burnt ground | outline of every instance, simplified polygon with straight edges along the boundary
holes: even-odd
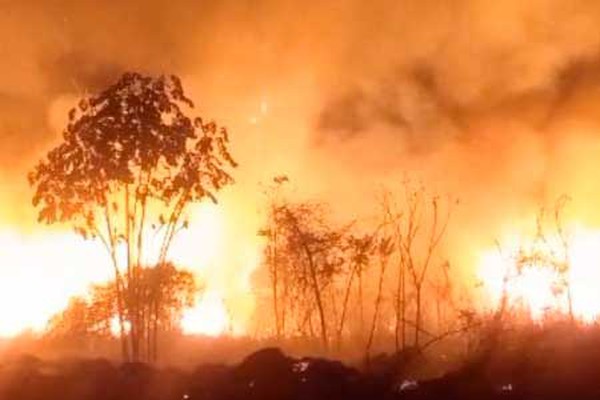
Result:
[[[250,355],[236,365],[203,365],[187,371],[170,368],[156,368],[140,363],[115,364],[102,359],[47,361],[28,356],[3,363],[0,370],[0,399],[13,400],[195,400],[291,400],[432,399],[564,399],[569,398],[600,399],[600,336],[596,333],[555,332],[551,334],[534,333],[511,344],[481,352],[455,370],[430,379],[414,380],[404,367],[408,358],[421,357],[413,353],[411,357],[404,355],[374,357],[367,366],[350,367],[337,361],[318,358],[291,358],[275,348],[266,348]]]

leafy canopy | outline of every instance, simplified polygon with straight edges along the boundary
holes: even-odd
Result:
[[[38,163],[29,176],[30,183],[36,188],[32,203],[39,208],[39,222],[73,222],[80,233],[96,235],[98,209],[117,208],[116,198],[122,190],[131,191],[134,200],[145,204],[148,199],[155,199],[167,206],[178,208],[191,201],[197,201],[207,197],[215,200],[214,192],[233,181],[226,168],[237,166],[227,149],[228,137],[226,129],[218,127],[216,123],[188,117],[186,111],[193,108],[193,102],[185,96],[180,80],[175,76],[148,77],[137,73],[126,73],[114,84],[96,96],[84,98],[69,113],[69,120],[63,135],[64,141],[48,153],[47,158]]]

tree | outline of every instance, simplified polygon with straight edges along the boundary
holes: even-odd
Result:
[[[227,170],[237,165],[228,151],[228,132],[213,122],[187,116],[194,104],[185,95],[179,78],[172,76],[149,77],[136,73],[126,73],[116,82],[98,95],[84,98],[69,113],[69,121],[63,133],[63,142],[49,152],[46,158],[40,161],[29,175],[30,184],[34,187],[33,205],[39,209],[39,221],[50,224],[68,222],[82,237],[98,239],[104,246],[110,258],[115,278],[118,314],[124,359],[141,359],[140,344],[148,334],[141,305],[140,271],[144,265],[163,266],[176,233],[187,227],[186,210],[190,203],[210,199],[216,202],[216,192],[234,181]],[[160,241],[152,255],[152,240]],[[131,327],[128,336],[125,331],[126,321]]]
[[[553,208],[540,207],[536,220],[536,228],[535,235],[528,240],[521,243],[516,250],[509,258],[508,266],[504,272],[504,282],[501,303],[498,311],[501,315],[509,305],[507,287],[509,282],[518,279],[528,270],[537,269],[550,270],[556,274],[551,285],[555,298],[565,299],[569,319],[572,324],[576,323],[573,309],[571,283],[569,277],[571,266],[570,254],[571,250],[571,239],[563,224],[562,217],[569,198],[561,195],[557,200]]]
[[[571,282],[569,278],[569,274],[571,269],[571,262],[570,255],[571,247],[570,238],[564,228],[562,216],[565,208],[570,199],[568,196],[564,195],[558,198],[554,207],[553,214],[553,220],[555,233],[561,245],[562,257],[559,256],[555,263],[555,267],[561,278],[560,285],[565,289],[567,297],[568,312],[571,324],[575,324],[575,319],[573,307],[572,291]]]
[[[362,287],[361,277],[370,262],[374,247],[375,235],[366,234],[359,236],[350,234],[345,238],[346,268],[347,281],[343,291],[342,308],[337,333],[337,338],[338,348],[341,348],[342,339],[349,303],[352,286],[355,278],[357,278],[359,291],[358,302],[360,322],[360,333],[362,336],[363,330],[363,310]]]
[[[89,306],[86,300],[80,297],[75,297],[70,299],[67,308],[59,314],[56,315],[51,318],[48,325],[48,333],[52,336],[63,336],[85,337],[89,335],[94,328],[90,319]]]
[[[270,242],[267,247],[272,255],[275,250],[277,255],[276,265],[270,267],[271,284],[275,287],[276,282],[285,282],[286,292],[285,298],[295,310],[302,330],[305,322],[312,333],[312,318],[316,310],[319,327],[319,335],[324,351],[329,348],[329,325],[334,326],[335,321],[330,321],[329,311],[334,305],[327,306],[325,293],[332,287],[336,277],[340,275],[344,261],[343,243],[344,229],[332,229],[326,220],[323,205],[318,203],[302,202],[297,203],[283,202],[271,207],[270,225],[268,229]],[[274,303],[279,297],[274,289],[273,299]],[[276,243],[273,233],[277,232]],[[273,271],[278,271],[278,275],[274,275]],[[275,307],[274,312],[280,312]]]
[[[408,182],[404,182],[404,197],[400,212],[390,214],[388,206],[387,210],[388,218],[395,222],[396,245],[399,254],[398,275],[398,282],[396,296],[396,339],[398,347],[399,331],[402,336],[402,343],[405,344],[407,287],[406,282],[410,285],[413,292],[415,308],[414,321],[414,347],[419,349],[420,341],[420,335],[423,330],[423,292],[425,284],[434,263],[444,271],[448,264],[445,260],[439,261],[439,246],[446,232],[452,208],[452,201],[444,201],[437,196],[431,196],[426,193],[423,187],[414,187]]]
[[[271,299],[276,337],[279,341],[284,334],[286,317],[285,309],[288,291],[287,276],[286,272],[282,270],[286,264],[281,258],[285,255],[279,253],[279,227],[277,222],[278,209],[282,201],[280,194],[281,188],[284,183],[289,181],[288,176],[282,175],[273,178],[273,184],[267,189],[266,194],[268,200],[267,221],[266,226],[259,231],[259,236],[265,237],[267,241],[264,254],[268,270],[269,278],[271,289]]]
[[[159,332],[167,332],[178,330],[184,309],[192,307],[199,289],[191,272],[184,270],[179,270],[169,261],[153,268],[144,268],[141,275],[140,286],[143,321],[146,323],[146,348],[150,358],[156,360],[158,356],[157,340]]]
[[[186,270],[178,269],[170,262],[163,265],[150,268],[141,268],[140,273],[141,291],[143,295],[144,312],[147,316],[146,321],[155,327],[155,331],[168,332],[177,331],[184,310],[192,306],[198,290],[193,274]],[[47,330],[47,334],[52,337],[71,337],[75,338],[96,337],[109,337],[113,335],[113,322],[117,316],[117,286],[115,280],[104,284],[95,285],[90,288],[90,294],[88,298],[80,297],[73,297],[65,310],[52,317]],[[145,345],[148,353],[152,352],[154,342],[148,341]]]
[[[372,318],[366,345],[365,353],[367,361],[369,360],[371,349],[375,335],[380,313],[382,300],[383,300],[383,286],[385,279],[387,267],[388,267],[390,258],[393,252],[393,244],[390,236],[383,234],[379,234],[376,243],[376,253],[379,266],[379,274],[377,280],[377,287]]]

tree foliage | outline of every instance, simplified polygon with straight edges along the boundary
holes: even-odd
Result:
[[[237,165],[228,150],[228,132],[214,122],[188,116],[194,105],[185,94],[180,80],[175,76],[150,77],[135,73],[126,73],[115,83],[97,95],[84,98],[69,113],[69,120],[63,134],[63,141],[38,163],[29,175],[30,184],[34,187],[33,205],[39,209],[39,221],[50,224],[69,223],[82,236],[100,240],[110,256],[114,272],[124,358],[141,358],[139,346],[144,339],[152,334],[145,319],[140,269],[147,265],[163,265],[176,233],[187,227],[186,209],[189,204],[207,199],[216,201],[216,192],[233,181],[229,170]],[[130,323],[129,344],[125,339],[125,323]]]
[[[307,326],[312,336],[314,332],[312,324],[316,316],[320,338],[323,348],[327,348],[332,334],[337,331],[337,323],[332,321],[334,309],[330,296],[335,289],[336,278],[341,275],[346,263],[345,245],[345,228],[334,228],[327,218],[327,211],[322,203],[302,202],[288,202],[280,193],[281,185],[288,181],[287,177],[280,176],[273,179],[275,185],[269,194],[270,200],[267,225],[258,233],[267,238],[266,257],[270,281],[273,313],[277,338],[285,335],[285,327],[289,326],[288,321],[295,323],[297,332],[306,332]]]
[[[455,303],[449,267],[442,244],[455,202],[451,199],[429,194],[422,186],[405,181],[399,193],[385,192],[374,222],[360,224],[353,222],[336,226],[329,217],[327,204],[305,201],[289,201],[282,194],[281,185],[288,181],[287,177],[276,177],[269,198],[267,225],[259,232],[267,239],[264,258],[269,277],[272,314],[277,338],[299,335],[320,339],[325,350],[334,340],[340,350],[345,340],[354,341],[354,347],[364,349],[366,356],[379,347],[378,338],[394,342],[396,351],[402,351],[408,347],[422,348],[437,342],[437,338],[450,336],[450,332],[462,332],[464,325],[456,323],[459,311]]]
[[[180,207],[185,203],[209,197],[215,201],[214,192],[233,181],[224,167],[236,166],[227,148],[228,136],[226,128],[220,128],[213,122],[205,122],[199,117],[192,119],[184,113],[184,106],[193,107],[193,103],[184,95],[180,80],[176,76],[154,78],[128,72],[119,81],[97,96],[83,99],[69,113],[69,121],[63,134],[64,142],[48,153],[47,159],[41,161],[29,176],[30,182],[36,189],[33,199],[34,206],[39,207],[39,220],[46,223],[73,222],[80,233],[87,235],[98,235],[98,208],[118,208],[116,195],[130,184],[134,200],[142,202],[155,198],[168,205]]]
[[[92,286],[88,297],[73,297],[65,310],[57,314],[51,319],[48,329],[48,335],[52,337],[109,337],[114,335],[114,322],[117,317],[117,291],[115,281]],[[186,270],[178,269],[170,262],[154,268],[143,268],[141,280],[145,298],[143,303],[147,309],[159,303],[159,308],[156,314],[159,329],[163,332],[177,331],[184,310],[193,306],[195,296],[199,289],[192,273]],[[159,295],[163,300],[159,302],[154,301]]]

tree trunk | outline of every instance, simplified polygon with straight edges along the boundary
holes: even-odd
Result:
[[[130,361],[130,355],[124,321],[124,313],[125,315],[123,296],[123,284],[115,252],[115,240],[114,238],[108,205],[105,205],[105,220],[108,236],[107,250],[108,250],[114,270],[116,286],[117,309],[120,333],[121,346],[122,356],[125,361]]]
[[[309,267],[313,290],[317,307],[320,322],[321,338],[323,347],[326,352],[328,349],[328,340],[324,308],[322,302],[320,289],[318,285],[318,281],[314,264],[312,258],[311,254],[307,251],[307,255],[309,263]]]
[[[337,337],[338,349],[341,349],[342,338],[344,325],[346,317],[347,307],[349,300],[351,290],[354,276],[355,275],[356,267],[351,269],[350,275],[348,281],[345,291],[342,308],[339,326],[338,328]]]
[[[138,324],[139,320],[137,294],[137,281],[133,269],[131,253],[131,235],[130,206],[129,185],[125,185],[124,198],[124,216],[126,251],[127,288],[128,298],[128,310],[130,326],[130,335],[129,335],[131,343],[132,361],[140,361],[139,346],[139,328]]]
[[[364,336],[364,329],[365,323],[364,312],[363,291],[363,287],[362,270],[358,269],[358,291],[359,313],[359,338],[362,343]]]
[[[275,325],[276,337],[278,341],[281,339],[281,330],[279,316],[278,300],[277,283],[277,274],[275,270],[272,275],[274,275],[272,285],[273,307],[274,321]]]
[[[404,315],[405,304],[404,299],[404,268],[402,263],[400,262],[398,272],[398,277],[396,293],[396,307],[395,336],[395,348],[396,352],[397,352],[404,348],[404,340],[405,334],[404,330],[405,326]]]
[[[374,310],[373,317],[368,338],[365,351],[367,360],[368,361],[370,357],[370,352],[374,338],[375,333],[376,329],[379,311],[381,302],[384,277],[387,264],[387,261],[381,261],[380,274],[378,282],[378,286]]]
[[[125,329],[124,318],[124,311],[122,295],[122,284],[120,274],[117,267],[115,267],[116,271],[116,289],[117,305],[117,309],[119,324],[120,334],[121,348],[122,356],[125,361],[130,361],[130,356],[128,343],[127,336]]]
[[[422,288],[420,283],[415,285],[415,303],[416,307],[415,316],[415,325],[414,336],[415,334],[414,342],[414,346],[417,350],[419,348],[419,344],[420,336],[419,338],[421,327],[421,290]]]
[[[282,281],[283,287],[283,296],[280,303],[279,302],[280,312],[281,317],[280,320],[281,328],[281,332],[282,336],[286,336],[287,320],[287,310],[289,299],[289,284],[287,280],[288,278],[284,273],[284,277]]]
[[[278,273],[278,267],[276,257],[276,235],[273,235],[272,241],[271,256],[271,261],[272,291],[273,311],[274,315],[275,329],[276,333],[276,337],[278,341],[281,339],[281,328],[280,315],[278,301],[278,282],[279,278]]]
[[[153,343],[152,354],[152,361],[155,362],[158,360],[158,330],[159,308],[159,301],[155,301],[155,305],[153,325],[153,338],[152,345]]]

